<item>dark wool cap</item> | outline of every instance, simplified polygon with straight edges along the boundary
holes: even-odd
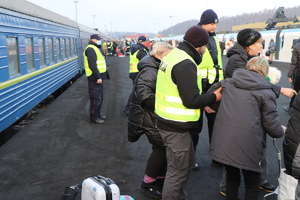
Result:
[[[204,11],[201,16],[200,20],[199,25],[202,25],[214,23],[218,23],[219,21],[218,22],[218,17],[216,13],[211,9],[207,9],[209,10]]]
[[[207,31],[200,26],[196,26],[196,25],[191,27],[187,30],[183,39],[192,44],[195,48],[203,46],[208,44],[209,40],[209,36]]]
[[[147,41],[146,40],[146,37],[144,36],[139,36],[138,41],[143,42]]]
[[[99,40],[102,39],[99,34],[94,34],[90,36],[90,39],[95,39]]]
[[[240,31],[237,36],[237,42],[243,47],[247,47],[253,44],[260,38],[261,38],[261,34],[257,31],[253,29],[244,29]]]

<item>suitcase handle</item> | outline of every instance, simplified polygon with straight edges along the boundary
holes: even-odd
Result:
[[[114,181],[109,178],[106,178],[100,175],[96,175],[95,178],[100,179],[105,181],[107,185],[115,184],[114,183]]]

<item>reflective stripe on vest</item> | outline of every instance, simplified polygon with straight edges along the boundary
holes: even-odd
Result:
[[[87,55],[86,57],[85,52],[88,47],[89,48],[93,48],[96,54],[97,58],[96,62],[97,68],[100,73],[102,73],[106,72],[107,68],[106,70],[106,64],[105,59],[98,48],[95,45],[89,44],[86,48],[83,55],[84,59],[84,64],[85,72],[87,77],[92,75],[92,71],[89,67]]]
[[[218,54],[218,66],[215,66],[215,65],[208,49],[206,47],[206,50],[202,57],[202,62],[197,66],[199,67],[202,78],[208,78],[209,83],[212,84],[216,80],[217,72],[218,70],[219,76],[219,81],[223,80],[224,78],[222,63],[222,58],[220,46],[218,39],[214,35],[214,39],[216,43]]]
[[[181,122],[198,121],[200,117],[200,109],[190,109],[184,106],[180,97],[179,92],[177,86],[173,82],[171,76],[173,66],[182,61],[188,59],[192,61],[197,69],[197,81],[198,87],[201,94],[201,76],[198,69],[196,64],[190,56],[183,51],[179,49],[175,48],[166,56],[162,60],[158,71],[156,87],[155,108],[155,112],[161,117],[169,120]]]

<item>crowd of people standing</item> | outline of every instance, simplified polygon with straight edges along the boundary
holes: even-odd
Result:
[[[210,147],[209,154],[212,160],[212,165],[224,167],[223,179],[220,185],[220,193],[230,200],[237,200],[239,196],[238,191],[243,175],[245,190],[245,200],[258,200],[259,188],[272,193],[276,188],[267,181],[266,135],[276,138],[283,137],[286,127],[281,125],[277,111],[276,99],[281,94],[287,97],[293,97],[297,94],[294,89],[281,87],[272,82],[268,61],[258,55],[262,50],[262,36],[258,31],[246,28],[240,31],[237,36],[237,42],[227,51],[226,55],[229,59],[225,68],[222,63],[223,49],[217,39],[215,32],[218,22],[218,16],[211,8],[202,13],[199,23],[189,28],[186,32],[182,41],[175,45],[165,42],[156,42],[150,49],[144,44],[147,40],[144,36],[140,36],[135,44],[130,44],[125,40],[121,42],[111,41],[100,43],[100,36],[91,35],[91,41],[85,52],[85,65],[89,82],[91,105],[91,122],[102,123],[107,118],[101,115],[100,111],[103,95],[100,90],[96,95],[90,85],[95,84],[102,85],[102,77],[106,70],[105,56],[115,55],[119,47],[123,49],[123,53],[129,55],[129,76],[132,80],[133,88],[123,112],[128,116],[128,140],[135,143],[144,133],[152,147],[152,152],[148,159],[145,172],[140,189],[146,196],[155,199],[171,200],[188,199],[188,191],[187,184],[190,171],[198,168],[195,157],[196,148],[203,125],[203,116],[206,114]],[[293,65],[299,69],[299,57],[295,50]],[[102,45],[103,51],[96,50],[97,45]],[[299,130],[293,130],[293,134],[299,133]],[[293,109],[297,109],[297,100]]]

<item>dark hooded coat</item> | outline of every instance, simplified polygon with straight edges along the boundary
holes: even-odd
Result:
[[[256,72],[242,69],[236,69],[232,78],[228,78],[214,85],[215,88],[222,86],[222,97],[215,121],[210,149],[210,155],[212,159],[221,163],[243,169],[258,172],[261,170],[261,163],[263,151],[266,146],[266,133],[274,138],[282,137],[284,133],[280,123],[279,116],[276,109],[276,98],[269,82],[267,79]]]

